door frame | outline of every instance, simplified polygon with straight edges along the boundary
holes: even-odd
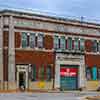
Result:
[[[17,76],[16,74],[17,78],[17,87],[19,90],[19,73],[21,72],[25,72],[25,89],[29,88],[28,87],[28,65],[16,65],[17,71]]]
[[[54,88],[56,89],[60,89],[60,67],[61,63],[63,65],[79,65],[78,73],[79,71],[78,78],[78,88],[84,88],[86,84],[85,73],[85,68],[84,55],[74,55],[70,54],[56,53],[56,55],[55,60],[56,58],[55,63],[55,79]]]

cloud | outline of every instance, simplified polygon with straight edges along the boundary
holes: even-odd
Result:
[[[16,8],[29,9],[33,9],[44,12],[48,12],[52,14],[56,14],[60,16],[61,16],[61,15],[66,17],[69,16],[86,16],[87,18],[91,18],[100,19],[99,16],[100,16],[99,11],[100,7],[99,3],[100,5],[100,0],[0,0],[0,6],[3,6],[4,4],[4,8],[6,6]]]

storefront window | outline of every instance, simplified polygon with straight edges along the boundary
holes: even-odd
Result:
[[[46,71],[46,73],[47,81],[51,81],[52,75],[52,67],[49,65],[48,64]]]
[[[43,34],[38,34],[37,41],[37,47],[39,48],[43,48],[43,37],[44,39]]]
[[[59,40],[58,36],[54,36],[54,49],[58,49],[59,47]]]
[[[28,41],[27,40],[27,33],[23,32],[22,33],[22,48],[26,48],[27,46]]]
[[[65,48],[65,37],[63,36],[61,36],[60,41],[60,49],[64,50]]]
[[[68,37],[68,43],[67,41],[68,45],[68,49],[71,50],[72,50],[72,38],[70,37]]]
[[[80,39],[76,38],[74,40],[74,48],[75,50],[79,50],[79,40]]]
[[[34,33],[30,33],[30,41],[29,45],[30,43],[30,48],[34,48],[35,46],[35,34]]]
[[[86,70],[86,76],[87,80],[97,80],[97,67],[95,66],[93,67],[87,67]]]
[[[92,50],[93,52],[97,52],[97,40],[93,40],[92,43],[93,41]]]
[[[92,69],[92,76],[93,78],[92,77],[93,80],[97,80],[97,67],[95,65]]]
[[[44,65],[40,66],[39,71],[39,78],[42,82],[44,79],[45,75],[44,70],[44,66],[42,66]]]
[[[80,41],[80,50],[83,51],[84,51],[85,47],[85,43],[84,45],[85,41],[85,40],[81,38]]]
[[[86,76],[87,80],[92,80],[92,69],[88,67],[86,69]]]

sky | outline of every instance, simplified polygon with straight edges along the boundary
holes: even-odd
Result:
[[[0,0],[0,8],[13,8],[20,9],[31,10],[41,12],[46,12],[48,15],[48,13],[54,15],[60,16],[64,16],[65,18],[70,17],[77,18],[81,18],[82,15],[84,18],[84,20],[92,20],[99,21],[100,19],[100,0]]]

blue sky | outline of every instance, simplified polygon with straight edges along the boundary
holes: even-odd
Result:
[[[100,20],[100,0],[0,0],[0,8],[10,7],[15,8],[30,9],[31,9],[42,12],[48,12],[52,14],[56,14],[60,16],[66,16],[64,17],[73,16],[79,17],[84,16],[84,18],[89,19],[87,18],[91,19],[95,19]]]

